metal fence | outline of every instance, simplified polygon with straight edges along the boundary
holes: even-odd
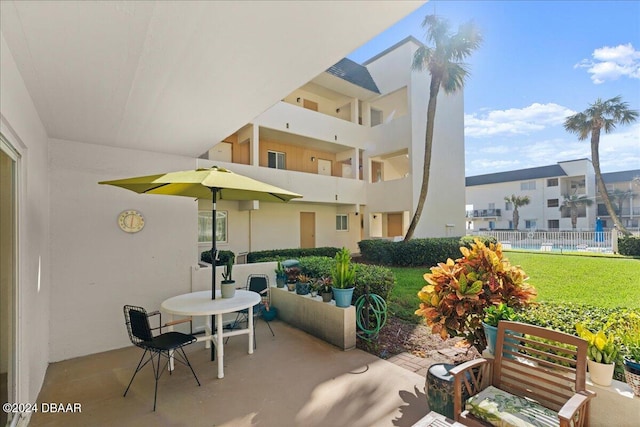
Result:
[[[479,235],[495,237],[502,245],[504,249],[517,249],[547,251],[573,251],[582,252],[613,253],[612,231],[603,231],[599,232],[593,231],[479,231]]]

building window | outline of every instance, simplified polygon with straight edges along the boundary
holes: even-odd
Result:
[[[212,211],[198,211],[198,243],[212,243]],[[217,243],[227,243],[228,239],[227,232],[228,232],[227,219],[228,215],[227,211],[216,211],[216,239]]]
[[[548,220],[548,229],[553,230],[558,230],[559,228],[559,220]]]
[[[525,228],[528,229],[535,229],[536,227],[536,220],[525,220]]]
[[[513,209],[513,205],[512,202],[505,202],[505,211],[511,211]]]
[[[579,190],[584,190],[585,188],[585,180],[583,179],[581,180],[576,181],[572,181],[571,180],[570,185],[571,190],[575,190],[572,192],[576,193],[578,189]]]
[[[522,191],[527,190],[535,190],[536,188],[536,182],[532,180],[533,181],[529,181],[521,182],[521,189]]]
[[[336,230],[339,231],[348,231],[348,215],[344,214],[339,214],[337,215],[336,216]]]
[[[557,187],[559,184],[558,178],[549,178],[551,179],[547,179],[547,187]]]
[[[547,207],[551,208],[554,207],[559,207],[559,199],[548,199],[547,202]]]
[[[268,151],[268,167],[271,168],[282,169],[286,169],[285,161],[286,157],[285,153],[282,152]]]

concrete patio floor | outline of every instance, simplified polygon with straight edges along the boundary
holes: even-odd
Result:
[[[424,388],[425,377],[360,350],[344,351],[277,320],[271,323],[275,333],[273,338],[261,319],[257,325],[257,348],[253,355],[247,354],[247,336],[232,337],[225,347],[225,379],[217,379],[216,363],[209,360],[210,354],[202,342],[189,346],[187,352],[202,385],[198,387],[187,367],[179,365],[170,377],[165,373],[159,381],[157,411],[153,412],[153,370],[148,366],[138,374],[126,398],[122,395],[142,353],[137,347],[130,347],[50,364],[37,402],[81,403],[82,413],[35,413],[31,419],[30,426],[263,426],[329,426],[333,427],[410,426],[428,412]]]

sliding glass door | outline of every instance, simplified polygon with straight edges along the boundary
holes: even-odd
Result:
[[[0,400],[3,404],[7,402],[15,402],[16,396],[16,323],[15,311],[16,307],[17,277],[17,168],[18,156],[2,135],[0,133]],[[0,415],[0,426],[11,424],[13,414],[2,411]]]

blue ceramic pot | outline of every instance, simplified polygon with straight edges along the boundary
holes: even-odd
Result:
[[[302,283],[298,282],[296,285],[296,294],[301,295],[305,295],[309,294],[310,290],[310,284],[308,283]]]
[[[345,308],[350,306],[352,301],[354,288],[341,289],[337,288],[333,288],[333,293],[335,302],[337,307]]]

